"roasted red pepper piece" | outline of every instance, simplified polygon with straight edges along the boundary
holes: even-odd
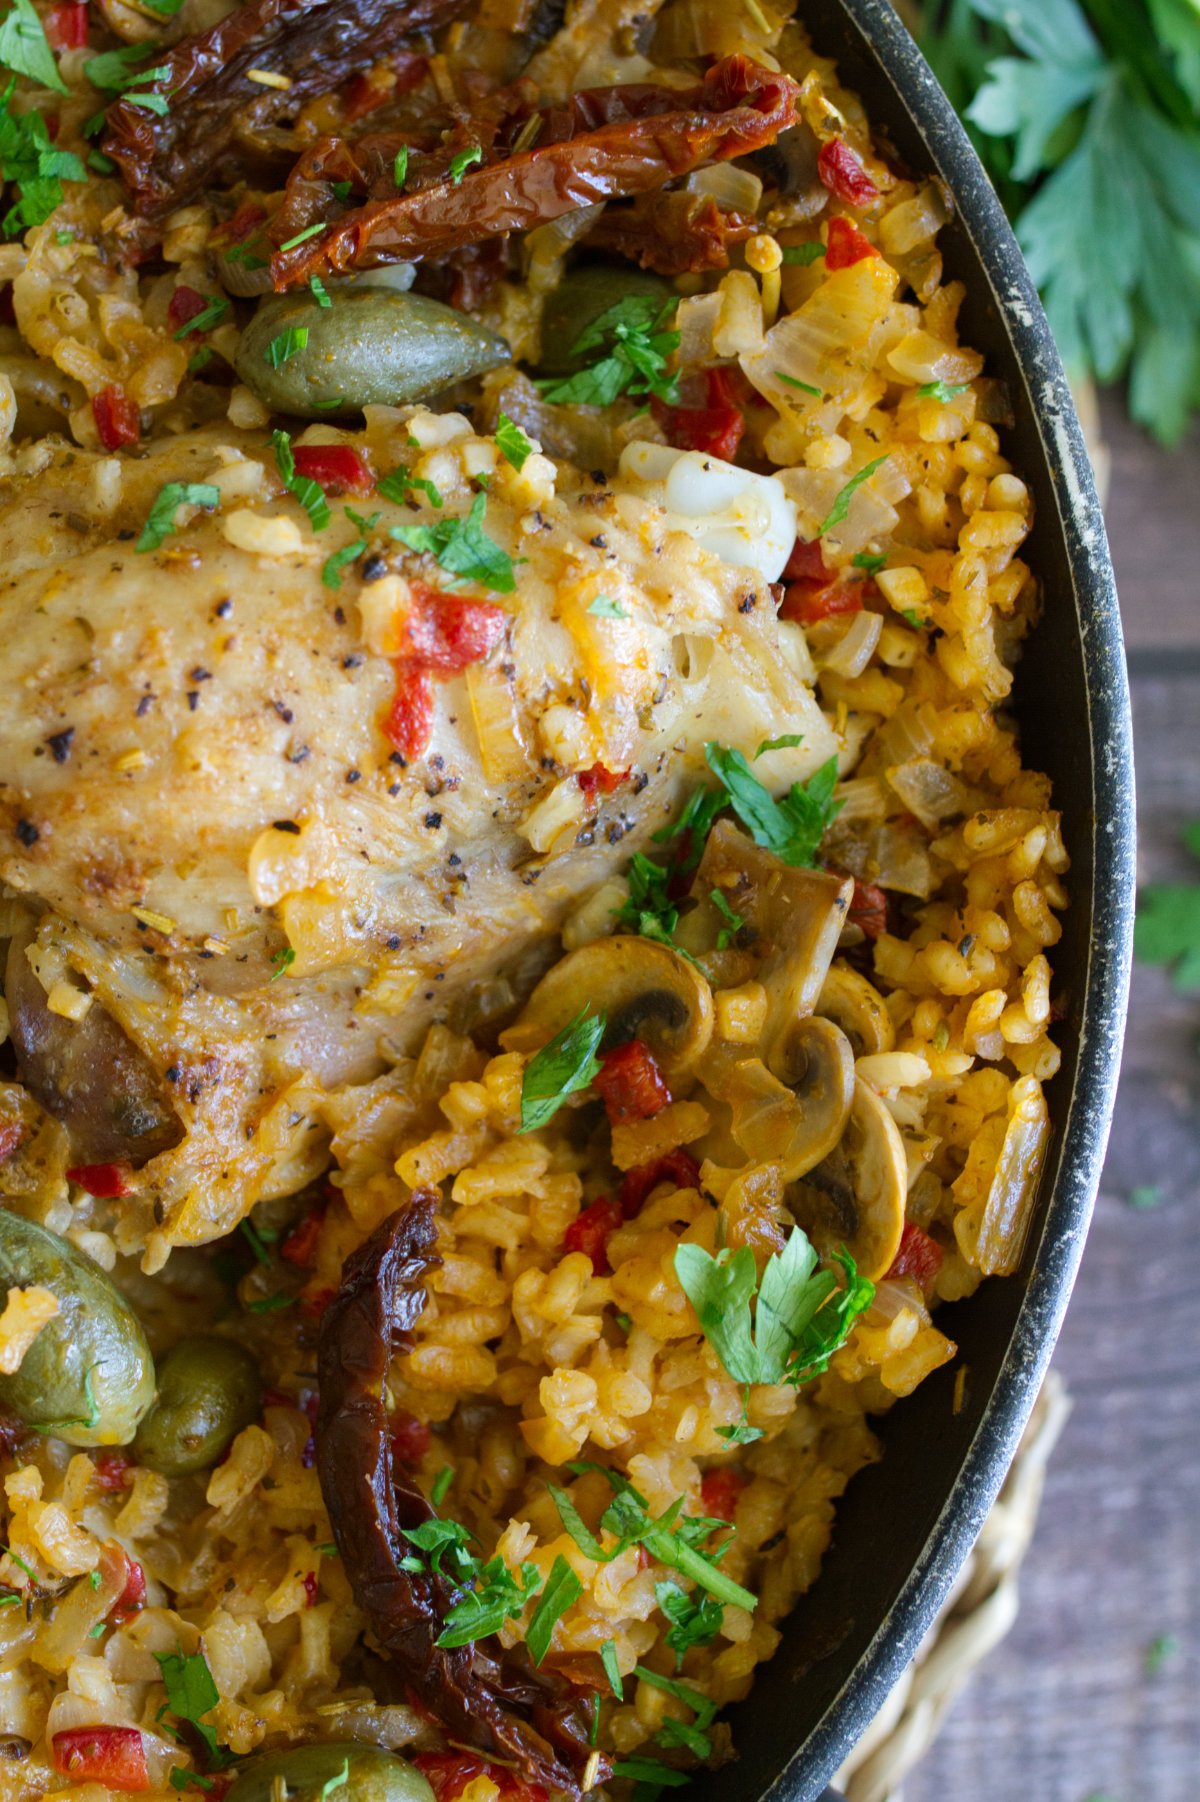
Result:
[[[601,1197],[584,1209],[568,1227],[564,1237],[564,1246],[567,1252],[583,1252],[591,1261],[594,1273],[605,1274],[609,1268],[606,1248],[609,1237],[622,1223],[624,1216],[620,1201]]]
[[[128,1180],[131,1173],[127,1167],[116,1163],[76,1166],[65,1171],[68,1180],[76,1183],[94,1197],[103,1199],[124,1197],[134,1192]]]
[[[867,174],[859,158],[842,139],[832,139],[823,145],[818,157],[817,170],[819,178],[826,188],[848,205],[864,208],[879,198],[879,189]]]
[[[703,1512],[708,1516],[732,1522],[734,1518],[738,1497],[747,1484],[747,1477],[731,1465],[708,1470],[703,1476],[701,1482],[701,1496]]]
[[[850,907],[847,914],[847,922],[857,925],[868,939],[874,941],[888,928],[888,899],[885,889],[856,879]]]
[[[375,477],[365,460],[357,450],[347,445],[296,445],[293,452],[297,475],[315,480],[324,488],[334,493],[368,494],[374,486]]]
[[[71,0],[66,3],[52,7],[44,20],[45,33],[50,46],[57,51],[87,47],[88,40],[89,20],[87,4],[76,4]]]
[[[500,1802],[547,1802],[548,1793],[542,1785],[526,1781],[505,1766],[495,1765],[475,1755],[453,1752],[418,1754],[409,1761],[427,1778],[437,1802],[455,1802],[477,1776],[487,1776],[500,1789]]]
[[[612,794],[630,776],[630,768],[619,771],[611,770],[601,763],[596,763],[586,770],[577,773],[576,779],[581,790],[591,805],[596,804],[599,796]]]
[[[140,1563],[123,1553],[126,1569],[125,1585],[109,1613],[109,1619],[112,1625],[117,1626],[144,1607],[148,1595],[144,1570]]]
[[[140,418],[138,408],[118,384],[112,384],[93,396],[91,404],[95,423],[103,449],[111,452],[125,445],[136,444],[140,438]]]
[[[202,313],[209,304],[209,298],[194,288],[185,284],[176,287],[171,297],[168,308],[168,322],[175,332]]]
[[[875,246],[852,222],[840,216],[835,216],[829,220],[825,263],[826,271],[830,273],[849,267],[866,258],[880,254]]]
[[[94,1474],[93,1479],[99,1489],[108,1492],[118,1492],[128,1486],[127,1478],[134,1461],[130,1454],[115,1448],[100,1449],[93,1456]]]
[[[734,398],[736,390],[729,372],[717,367],[706,372],[707,404],[702,407],[687,406],[655,407],[655,413],[663,425],[670,443],[677,448],[699,452],[728,461],[734,459],[745,430],[744,414]]]
[[[133,1792],[143,1791],[151,1787],[142,1735],[135,1727],[97,1726],[65,1730],[54,1735],[52,1741],[53,1762],[56,1773],[76,1779],[94,1781],[122,1791]]]
[[[603,1098],[610,1123],[614,1125],[655,1115],[671,1101],[671,1095],[650,1049],[644,1042],[635,1039],[599,1054],[602,1069],[593,1080],[593,1087]]]
[[[431,678],[427,671],[403,658],[396,663],[396,686],[393,700],[383,723],[384,734],[388,741],[407,762],[421,755],[428,747],[432,731],[434,698]]]
[[[305,284],[315,272],[335,272],[380,262],[437,258],[464,243],[525,230],[595,202],[657,190],[703,164],[741,156],[770,143],[796,120],[797,83],[738,54],[713,64],[697,88],[683,91],[645,84],[580,91],[563,107],[547,111],[540,140],[529,150],[507,155],[485,145],[483,162],[455,182],[449,174],[447,156],[431,169],[433,179],[402,194],[377,195],[300,244],[272,258],[272,277],[277,290]],[[321,181],[329,179],[328,160],[340,150],[336,140],[322,140],[296,165],[286,203],[270,229],[275,243],[287,243],[313,222],[313,200],[323,207]]]
[[[787,582],[803,581],[824,585],[834,580],[834,574],[825,563],[820,538],[808,541],[797,538],[783,571],[783,579]]]
[[[863,584],[859,582],[841,582],[836,580],[826,584],[805,581],[791,582],[786,589],[779,610],[779,617],[808,625],[832,616],[861,611],[863,606]]]
[[[429,1426],[410,1413],[402,1410],[391,1414],[391,1444],[394,1454],[403,1464],[410,1465],[417,1463],[429,1449],[431,1436]]]
[[[629,1220],[637,1214],[650,1192],[661,1183],[671,1181],[679,1188],[699,1188],[699,1167],[695,1159],[683,1148],[678,1148],[651,1162],[635,1167],[626,1172],[621,1182],[620,1197],[624,1217]]]
[[[396,691],[383,727],[386,738],[407,761],[421,755],[428,747],[432,730],[434,698],[430,673],[456,674],[486,657],[502,638],[509,619],[503,609],[492,604],[446,596],[419,583],[411,584],[412,607],[403,625],[411,650],[396,661]]]
[[[943,1262],[944,1254],[942,1247],[916,1224],[906,1220],[903,1227],[899,1249],[893,1262],[886,1274],[885,1280],[911,1278],[924,1291],[928,1292]]]
[[[307,1268],[311,1266],[327,1208],[321,1205],[313,1208],[287,1233],[280,1245],[280,1255],[286,1261],[299,1268]]]

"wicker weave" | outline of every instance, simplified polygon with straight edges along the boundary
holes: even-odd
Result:
[[[1018,1574],[1033,1534],[1041,1502],[1048,1459],[1062,1431],[1071,1405],[1061,1378],[1052,1370],[1044,1385],[1003,1488],[952,1591],[912,1661],[834,1780],[849,1802],[902,1802],[901,1784],[932,1746],[948,1708],[982,1662],[1013,1627],[1019,1609]]]

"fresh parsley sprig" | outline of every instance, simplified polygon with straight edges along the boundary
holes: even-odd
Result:
[[[634,295],[621,300],[594,319],[570,348],[571,358],[584,357],[597,350],[603,353],[589,366],[567,377],[542,379],[538,384],[546,400],[555,404],[611,405],[623,394],[633,397],[652,396],[673,405],[679,397],[678,377],[668,371],[668,360],[681,342],[679,331],[667,327],[678,306],[674,298],[662,306],[654,296]]]
[[[155,1653],[168,1699],[158,1713],[161,1721],[170,1713],[178,1723],[185,1724],[190,1736],[197,1738],[203,1747],[207,1770],[222,1769],[234,1762],[234,1755],[220,1745],[215,1729],[203,1718],[219,1703],[220,1695],[211,1671],[202,1652],[186,1656],[179,1645],[174,1653]]]
[[[329,527],[331,513],[323,490],[315,478],[297,475],[290,433],[278,428],[271,435],[278,472],[285,488],[301,503],[315,532]]]
[[[494,435],[497,447],[506,461],[519,472],[527,459],[533,452],[533,446],[520,427],[501,411],[498,417]]]
[[[570,1095],[588,1088],[602,1067],[595,1055],[606,1028],[605,1014],[591,1014],[589,1003],[531,1059],[523,1072],[521,1098],[521,1133],[539,1129],[550,1120]]]
[[[831,756],[806,783],[795,782],[785,795],[776,800],[754,775],[742,752],[711,741],[705,745],[706,761],[724,790],[730,806],[758,845],[775,853],[785,863],[793,867],[813,867],[823,836],[842,806],[832,798],[838,777],[837,758]],[[756,756],[779,745],[770,743],[760,748]]]
[[[0,65],[62,95],[68,94],[68,88],[60,73],[39,15],[31,0],[13,0],[13,5],[0,23]]]
[[[194,506],[210,512],[220,506],[220,491],[214,484],[200,483],[168,483],[161,488],[153,503],[135,547],[137,552],[144,553],[158,549],[165,542],[166,538],[177,530],[176,512],[180,504]]]
[[[63,180],[86,181],[86,169],[77,154],[59,149],[52,143],[44,117],[35,111],[15,115],[9,110],[16,78],[11,79],[0,102],[0,176],[19,190],[0,227],[8,238],[44,222],[64,202]]]
[[[512,593],[515,587],[514,559],[483,530],[486,513],[486,494],[476,494],[467,518],[443,519],[431,525],[395,526],[390,528],[390,535],[410,549],[432,555],[441,567],[464,581],[474,582],[494,593]],[[418,485],[410,479],[409,486]]]
[[[335,591],[340,590],[343,570],[362,556],[367,548],[370,535],[383,515],[377,510],[366,517],[347,505],[344,509],[345,515],[357,529],[358,537],[330,554],[322,566],[322,581],[325,586]]]

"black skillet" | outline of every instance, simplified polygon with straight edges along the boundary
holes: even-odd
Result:
[[[950,104],[887,0],[801,0],[799,15],[818,50],[837,58],[841,74],[909,170],[940,174],[954,196],[957,218],[940,236],[948,276],[966,282],[962,339],[987,353],[987,372],[1007,380],[1017,418],[1004,447],[1036,498],[1036,526],[1023,552],[1044,583],[1046,615],[1017,673],[1016,706],[1026,763],[1051,774],[1071,856],[1070,909],[1052,964],[1067,1015],[1057,1031],[1064,1064],[1047,1090],[1055,1136],[1019,1274],[984,1284],[975,1297],[938,1313],[967,1370],[964,1408],[952,1412],[956,1364],[936,1373],[882,1423],[885,1459],[856,1478],[839,1505],[834,1540],[818,1583],[790,1616],[776,1657],[760,1668],[751,1697],[729,1713],[739,1762],[693,1785],[694,1802],[837,1802],[823,1787],[865,1728],[929,1626],[1001,1485],[1051,1353],[1078,1266],[1107,1139],[1124,1027],[1135,881],[1134,785],[1128,692],[1117,601],[1100,507],[1074,408],[1042,308],[1000,204]]]

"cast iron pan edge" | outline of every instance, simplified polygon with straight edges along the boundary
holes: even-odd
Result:
[[[938,1317],[959,1345],[976,1393],[958,1420],[950,1408],[953,1371],[938,1372],[884,1422],[885,1462],[857,1477],[839,1505],[833,1543],[819,1582],[788,1620],[775,1658],[760,1668],[754,1692],[729,1715],[739,1762],[693,1785],[694,1802],[812,1802],[865,1728],[916,1648],[965,1559],[1002,1483],[1041,1383],[1074,1280],[1100,1175],[1115,1094],[1127,1001],[1135,884],[1134,779],[1129,701],[1117,599],[1102,515],[1074,406],[1044,313],[1002,208],[949,102],[887,0],[802,0],[799,15],[820,52],[837,57],[841,74],[913,169],[939,173],[954,194],[958,220],[943,237],[948,273],[967,279],[962,333],[1010,383],[1019,423],[1005,444],[1034,491],[1038,522],[1026,552],[1046,589],[1046,616],[1018,673],[1017,704],[1026,762],[1052,774],[1072,856],[1071,905],[1063,941],[1052,955],[1056,982],[1069,986],[1063,1067],[1048,1090],[1055,1137],[1021,1271]]]

